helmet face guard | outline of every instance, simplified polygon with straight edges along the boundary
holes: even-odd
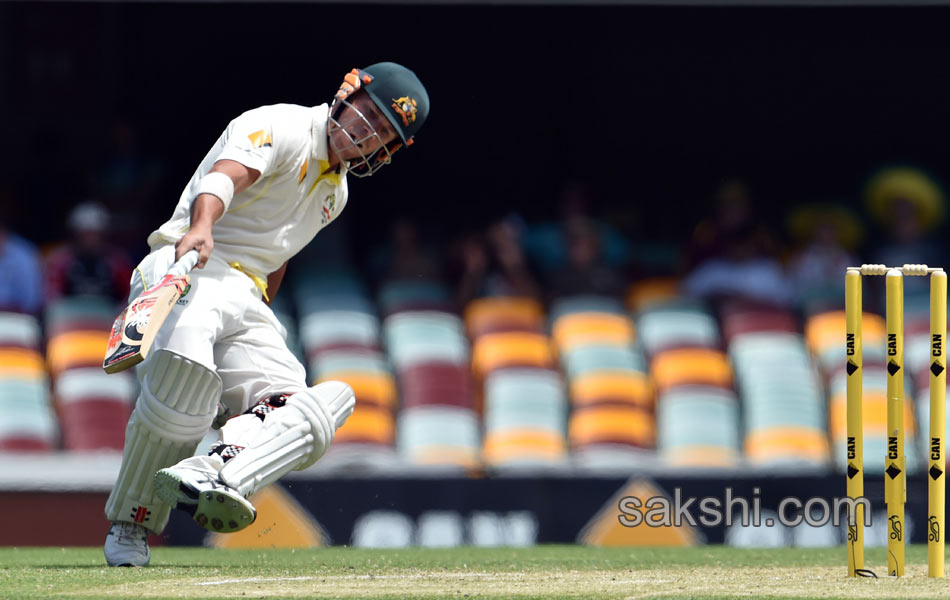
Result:
[[[392,154],[399,145],[394,143],[392,148],[388,147],[369,119],[352,103],[348,99],[336,97],[331,107],[329,119],[328,136],[334,151],[339,155],[354,149],[360,157],[349,162],[348,173],[360,178],[370,176],[391,161]],[[373,152],[365,153],[363,147],[374,140],[379,144]],[[338,119],[348,107],[352,116],[342,121]],[[337,141],[341,137],[345,141]]]

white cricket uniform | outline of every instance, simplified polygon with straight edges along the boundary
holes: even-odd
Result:
[[[205,268],[191,271],[192,288],[178,303],[157,336],[152,351],[166,348],[215,370],[222,379],[222,402],[232,415],[242,413],[261,398],[278,393],[293,393],[308,388],[304,368],[286,346],[286,332],[262,298],[267,276],[304,248],[321,229],[338,216],[347,202],[346,170],[322,175],[328,165],[327,130],[328,104],[312,107],[282,104],[249,110],[232,121],[199,166],[181,196],[172,217],[147,238],[152,251],[137,268],[132,278],[132,296],[159,280],[174,260],[174,245],[189,229],[191,207],[198,182],[218,160],[231,159],[262,173],[256,182],[233,198],[227,211],[213,226],[214,249]]]

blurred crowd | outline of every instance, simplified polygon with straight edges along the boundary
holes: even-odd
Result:
[[[897,166],[880,169],[849,198],[818,199],[778,210],[741,179],[725,179],[698,202],[707,211],[684,225],[682,239],[642,240],[617,217],[623,206],[608,215],[592,184],[581,179],[564,180],[546,218],[525,219],[516,208],[483,226],[458,232],[437,231],[439,224],[401,216],[388,223],[388,240],[359,252],[350,252],[346,227],[332,227],[321,233],[299,264],[314,268],[348,259],[372,286],[380,286],[389,280],[437,280],[451,287],[458,310],[475,298],[490,296],[532,297],[546,304],[556,297],[590,294],[623,299],[633,283],[647,277],[669,277],[677,282],[680,293],[710,301],[735,297],[809,312],[842,304],[845,266],[864,262],[945,264],[946,250],[938,238],[944,224],[945,198],[939,181],[917,167]],[[120,119],[113,126],[111,150],[90,186],[89,200],[71,204],[61,198],[26,211],[8,190],[0,193],[0,309],[41,315],[46,302],[65,295],[97,295],[123,303],[132,267],[147,251],[141,243],[158,222],[156,199],[165,168],[140,151],[133,128]],[[30,229],[15,217],[51,209],[66,218],[48,220],[43,226],[61,232],[62,240],[31,240]],[[908,280],[907,293],[925,292],[925,280]],[[868,306],[874,311],[878,295],[868,294]]]
[[[722,300],[738,299],[810,313],[843,306],[845,267],[865,263],[946,265],[947,249],[939,240],[946,201],[938,180],[917,167],[887,167],[874,174],[863,188],[855,191],[855,198],[802,203],[777,212],[742,179],[726,179],[704,199],[708,212],[685,229],[682,239],[642,241],[599,211],[591,186],[582,181],[568,181],[563,187],[552,219],[528,222],[515,212],[494,221],[482,230],[455,237],[439,248],[421,235],[428,225],[404,219],[392,223],[389,244],[378,249],[367,272],[377,285],[388,279],[435,278],[451,284],[460,311],[472,299],[489,296],[532,297],[546,304],[559,297],[582,295],[610,296],[623,301],[634,283],[649,278],[667,278],[676,283],[678,293],[707,301],[714,306]],[[925,278],[909,279],[905,285],[908,296],[928,292]],[[883,294],[868,294],[867,309],[883,311]]]

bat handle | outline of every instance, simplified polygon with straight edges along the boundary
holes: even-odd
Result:
[[[184,254],[169,270],[168,273],[175,276],[180,276],[188,273],[196,266],[199,256],[198,251],[193,249]]]

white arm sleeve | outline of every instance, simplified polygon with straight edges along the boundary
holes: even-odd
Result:
[[[216,196],[223,202],[225,213],[229,209],[234,193],[234,184],[232,179],[226,174],[219,172],[210,172],[202,177],[198,182],[195,191],[195,198],[202,194],[210,194]]]

